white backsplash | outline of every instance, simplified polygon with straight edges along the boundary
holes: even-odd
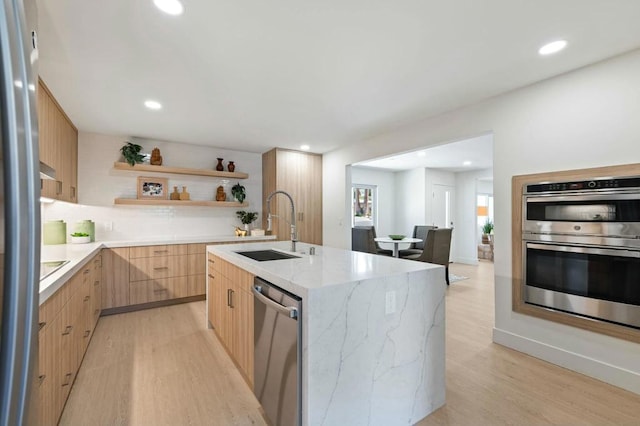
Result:
[[[233,235],[233,227],[242,225],[234,212],[239,208],[228,208],[161,206],[114,206],[114,198],[136,198],[137,176],[160,176],[169,178],[169,187],[178,186],[179,190],[185,185],[193,200],[213,200],[216,189],[220,184],[220,179],[197,176],[163,174],[144,172],[138,173],[113,169],[113,163],[120,160],[120,149],[128,139],[143,146],[143,152],[150,152],[155,147],[160,148],[165,166],[214,169],[219,157],[224,158],[225,168],[228,160],[235,161],[236,171],[248,173],[249,179],[239,181],[246,189],[248,206],[243,210],[256,211],[261,215],[256,223],[260,223],[262,211],[262,167],[261,154],[185,144],[151,140],[135,139],[124,137],[80,132],[78,155],[78,186],[79,204],[56,202],[42,205],[42,221],[63,219],[67,224],[67,234],[74,232],[74,222],[87,219],[96,222],[96,241],[113,241],[162,237],[177,238],[184,236],[220,236]],[[238,182],[232,179],[230,186]]]

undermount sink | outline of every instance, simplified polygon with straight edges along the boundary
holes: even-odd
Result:
[[[67,260],[62,260],[60,261],[53,261],[41,262],[40,267],[40,280],[42,280],[59,269],[60,268],[70,262]]]
[[[298,256],[274,250],[257,250],[255,251],[237,251],[236,253],[260,262],[265,261],[279,260],[286,259],[297,258],[301,258]]]

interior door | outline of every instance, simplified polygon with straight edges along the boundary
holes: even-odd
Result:
[[[432,209],[432,224],[440,228],[454,228],[453,216],[455,197],[455,187],[453,186],[438,184],[433,184],[433,190],[431,207]],[[455,251],[455,239],[452,238],[451,246],[450,259],[452,259],[452,255]]]

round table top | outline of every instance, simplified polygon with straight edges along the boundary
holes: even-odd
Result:
[[[422,239],[416,238],[406,237],[403,239],[399,240],[395,240],[388,237],[376,237],[374,240],[378,242],[387,243],[414,243],[423,241]]]

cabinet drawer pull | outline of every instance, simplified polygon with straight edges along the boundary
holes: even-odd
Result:
[[[69,385],[71,380],[70,380],[72,376],[72,373],[68,373],[65,375],[66,383],[64,383],[60,386],[64,387]]]
[[[228,294],[229,302],[228,306],[233,309],[234,307],[234,303],[233,298],[234,292],[235,294],[234,290],[230,289],[228,289]]]
[[[155,250],[153,253],[156,254],[167,253],[170,251],[168,250]]]
[[[214,263],[216,262],[212,259],[210,258],[209,257],[208,262],[213,263]]]
[[[96,280],[95,282],[94,280],[94,286],[96,286],[100,284],[100,280]]]
[[[227,289],[227,306],[231,306],[230,303],[231,303],[230,300],[231,296],[230,295],[231,289]]]
[[[208,274],[208,275],[211,279],[215,279],[215,278],[212,274]]]
[[[71,189],[71,198],[74,199],[76,198],[76,188],[72,186],[70,187]]]
[[[84,336],[82,337],[86,337],[85,338],[89,336],[91,334],[91,330],[85,330]]]
[[[160,293],[165,292],[168,290],[166,289],[154,289],[153,292],[156,293]]]
[[[43,374],[38,377],[39,382],[39,386],[42,385],[42,384],[46,378],[46,374]]]
[[[83,275],[86,275],[90,273],[92,271],[89,269],[85,269],[83,273]]]
[[[58,195],[62,194],[62,182],[56,180],[56,194]]]
[[[66,326],[65,331],[61,334],[64,335],[69,335],[73,329],[73,326],[69,325],[70,326]]]
[[[45,327],[47,323],[45,322],[39,322],[39,330],[40,330],[44,327]]]
[[[157,270],[167,270],[170,268],[168,267],[164,266],[166,267],[155,267],[152,269]]]
[[[85,302],[89,301],[91,297],[88,295],[86,297],[85,295],[84,302]]]

